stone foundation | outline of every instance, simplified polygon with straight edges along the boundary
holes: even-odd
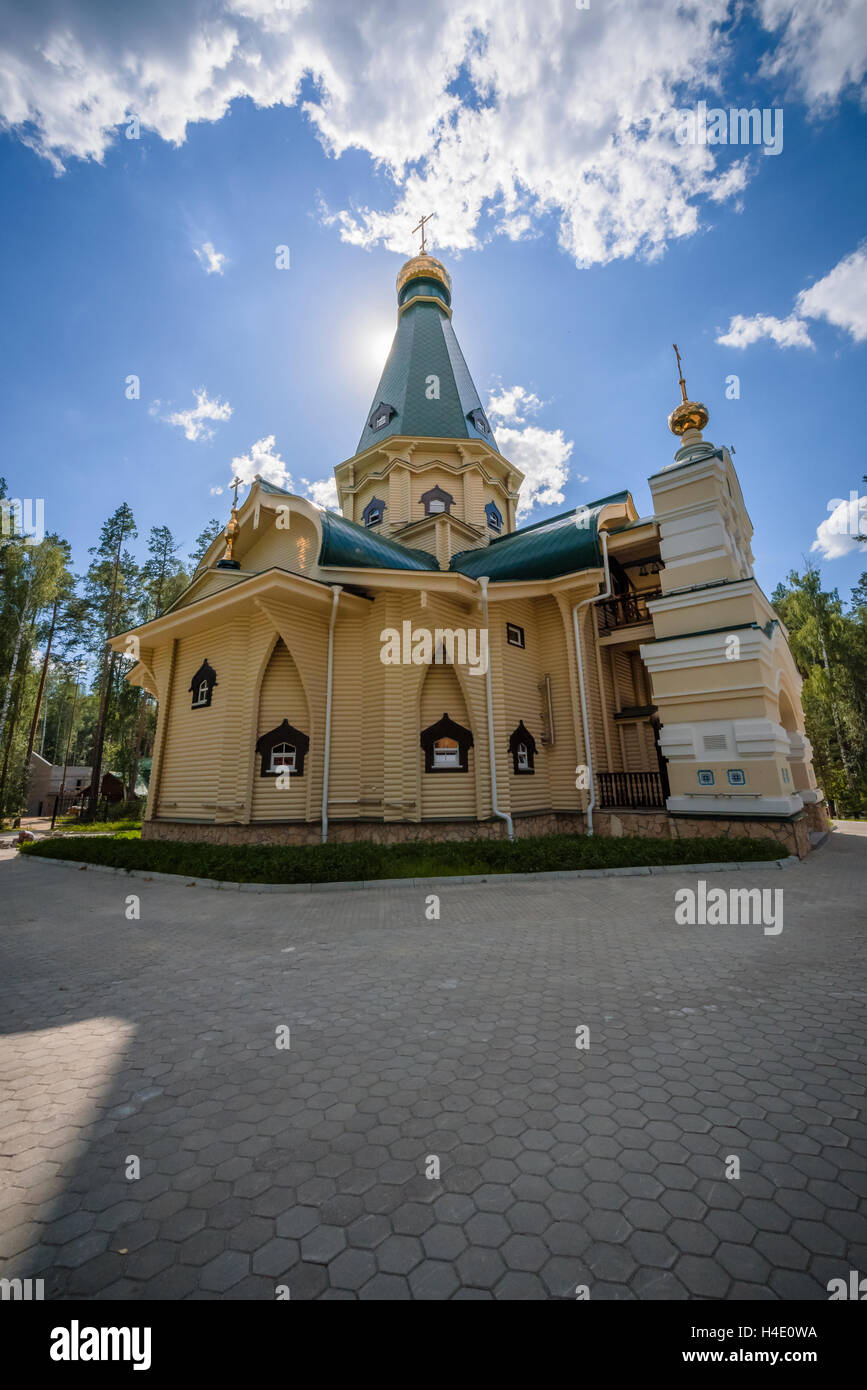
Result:
[[[827,812],[822,805],[813,805],[791,818],[784,819],[672,815],[664,811],[610,811],[594,812],[594,829],[598,834],[617,836],[634,835],[652,838],[747,838],[770,839],[780,846],[781,857],[794,855],[802,859],[811,852],[810,830],[828,828]],[[824,825],[820,822],[824,813]]]
[[[450,821],[415,823],[330,820],[328,835],[329,843],[367,842],[387,845],[413,841],[426,843],[499,839],[507,839],[506,823],[497,818],[486,821]],[[145,820],[142,826],[142,840],[167,840],[213,844],[312,845],[321,843],[321,823],[266,823],[245,825],[221,824],[201,824],[163,820]],[[516,838],[572,833],[584,834],[584,817],[579,813],[553,812],[516,816],[513,821]]]
[[[671,815],[665,811],[618,810],[594,812],[594,832],[600,836],[633,835],[650,838],[757,838],[773,840],[780,848],[781,857],[791,854],[803,859],[813,848],[809,833],[829,830],[828,810],[823,803],[813,804],[792,819],[753,819],[737,817]],[[321,843],[320,823],[202,824],[151,819],[142,824],[142,839],[218,844],[313,845]],[[329,826],[329,843],[367,842],[381,844],[506,839],[506,823],[495,818],[481,822],[463,820],[419,823],[385,823],[366,820],[332,820]],[[514,817],[515,838],[563,834],[585,834],[584,817],[579,813],[551,811]]]

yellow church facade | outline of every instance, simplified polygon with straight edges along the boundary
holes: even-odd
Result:
[[[654,513],[641,517],[626,489],[527,528],[515,524],[522,475],[500,452],[453,331],[450,276],[440,261],[424,253],[409,260],[398,277],[398,329],[355,454],[334,469],[341,511],[327,511],[258,477],[174,606],[156,620],[114,639],[115,648],[138,658],[128,678],[158,700],[158,722],[143,837],[230,843],[298,843],[511,837],[547,833],[681,835],[746,834],[774,837],[789,853],[808,853],[811,833],[828,825],[805,734],[798,675],[780,622],[752,575],[751,527],[730,453],[703,440],[707,410],[684,397],[669,421],[681,444],[672,463],[649,479]]]

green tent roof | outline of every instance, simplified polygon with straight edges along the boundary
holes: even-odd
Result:
[[[607,505],[627,502],[630,493],[623,491],[496,539],[486,547],[465,550],[452,557],[450,569],[474,579],[487,575],[493,582],[549,579],[601,565],[601,552],[597,526],[600,513]]]
[[[321,512],[322,542],[318,558],[319,565],[421,571],[438,570],[437,561],[424,551],[407,547],[345,518],[339,513],[325,510]],[[257,478],[260,489],[269,494],[291,497],[296,494]]]
[[[343,517],[336,512],[322,512],[323,541],[319,556],[319,565],[421,571],[438,570],[437,561],[424,551],[405,546]]]
[[[401,311],[394,339],[357,448],[358,454],[389,436],[402,435],[426,438],[466,438],[482,440],[498,452],[493,430],[483,431],[470,416],[473,411],[484,412],[448,315],[440,303],[418,298]],[[435,282],[415,277],[402,288],[401,296],[404,300],[414,292],[439,296],[442,292]],[[373,430],[370,423],[375,408],[381,403],[390,406],[394,412],[385,428]],[[438,397],[432,400],[428,394],[436,388],[430,377],[438,378]]]

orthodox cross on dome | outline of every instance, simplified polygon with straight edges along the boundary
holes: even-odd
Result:
[[[237,500],[238,488],[243,485],[243,480],[236,476],[231,482],[230,485],[234,490],[233,505],[233,510],[237,509]]]
[[[686,386],[682,371],[681,358],[676,344],[673,344],[673,348],[675,352],[679,373],[679,384],[681,388],[683,402],[687,402]]]
[[[436,214],[431,214],[422,216],[419,223],[416,228],[412,229],[414,234],[417,230],[421,232],[421,245],[420,252],[422,255],[426,254],[425,245],[425,223],[430,220]]]

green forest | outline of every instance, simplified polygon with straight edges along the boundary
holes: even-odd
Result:
[[[124,680],[132,662],[107,648],[108,637],[158,617],[180,596],[202,556],[223,525],[210,520],[188,554],[168,526],[156,526],[140,538],[131,508],[124,503],[105,521],[89,553],[90,563],[82,575],[72,573],[70,544],[52,533],[35,544],[5,525],[0,548],[0,822],[14,822],[26,804],[32,752],[56,765],[85,765],[95,769],[83,818],[97,816],[101,778],[110,771],[123,783],[126,811],[138,810],[148,780],[156,723],[156,705],[150,694]],[[804,681],[802,697],[817,779],[835,816],[850,818],[867,816],[867,571],[844,602],[835,590],[824,590],[818,570],[807,565],[803,572],[792,571],[773,591],[772,601],[787,630],[793,654]],[[0,479],[0,501],[7,498],[5,479]]]
[[[124,503],[103,523],[84,574],[73,574],[69,542],[52,533],[34,544],[11,522],[6,481],[0,477],[0,505],[6,499],[0,551],[0,823],[15,821],[26,805],[31,757],[34,752],[57,766],[91,766],[91,794],[82,816],[96,818],[103,776],[111,771],[123,784],[125,812],[138,810],[147,782],[156,724],[156,703],[148,693],[124,680],[133,663],[108,649],[107,638],[160,616],[185,589],[199,560],[223,526],[217,519],[208,523],[188,555],[168,526],[155,526],[141,539],[130,507]]]

